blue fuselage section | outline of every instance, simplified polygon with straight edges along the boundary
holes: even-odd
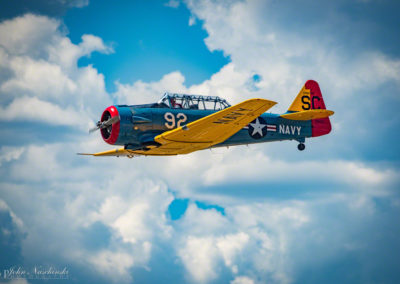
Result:
[[[187,124],[216,112],[218,110],[197,110],[176,108],[158,107],[145,105],[133,106],[120,105],[116,107],[120,116],[120,129],[116,145],[123,145],[128,149],[140,149],[146,144],[154,142],[154,137],[162,133]],[[311,137],[312,133],[311,128],[311,121],[306,121],[290,120],[281,118],[279,114],[265,113],[225,141],[212,147],[230,146],[285,140],[296,140],[303,143],[306,137]]]

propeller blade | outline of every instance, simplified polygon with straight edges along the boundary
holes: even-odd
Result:
[[[92,133],[100,129],[102,129],[106,128],[119,121],[120,120],[119,116],[115,116],[113,117],[112,117],[107,120],[102,122],[98,121],[96,125],[96,127],[90,129],[89,132],[90,133]]]
[[[100,129],[100,128],[96,126],[96,127],[89,129],[89,134],[94,132]]]
[[[120,120],[119,116],[115,116],[111,118],[106,121],[102,122],[100,126],[100,128],[104,128],[109,126],[119,121]]]

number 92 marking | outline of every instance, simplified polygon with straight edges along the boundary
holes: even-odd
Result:
[[[171,129],[175,128],[175,126],[180,127],[183,126],[181,125],[187,121],[187,117],[186,115],[182,113],[178,113],[175,118],[174,114],[173,114],[170,112],[166,112],[164,115],[164,117],[166,121],[164,125],[169,129]]]

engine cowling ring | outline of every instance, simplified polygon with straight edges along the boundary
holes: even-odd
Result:
[[[120,130],[120,122],[118,119],[118,121],[112,124],[111,126],[101,129],[101,133],[103,140],[109,144],[114,145],[116,142],[118,138]],[[113,117],[119,117],[119,113],[117,108],[115,106],[111,106],[107,108],[106,108],[103,113],[100,121],[103,122]]]

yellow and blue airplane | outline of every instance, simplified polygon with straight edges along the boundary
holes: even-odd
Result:
[[[299,141],[298,148],[301,151],[305,149],[304,139],[328,134],[331,130],[330,117],[334,112],[326,109],[325,104],[318,83],[310,79],[304,85],[286,113],[282,114],[264,113],[277,103],[276,102],[258,98],[246,100],[231,107],[226,100],[219,97],[165,93],[158,103],[139,105],[117,105],[106,108],[96,126],[90,132],[99,130],[105,142],[112,145],[121,145],[121,148],[92,154],[78,153],[83,155],[104,156],[126,156],[130,158],[140,155],[160,156],[186,154],[196,151],[216,147],[242,145],[265,142],[288,140]]]

